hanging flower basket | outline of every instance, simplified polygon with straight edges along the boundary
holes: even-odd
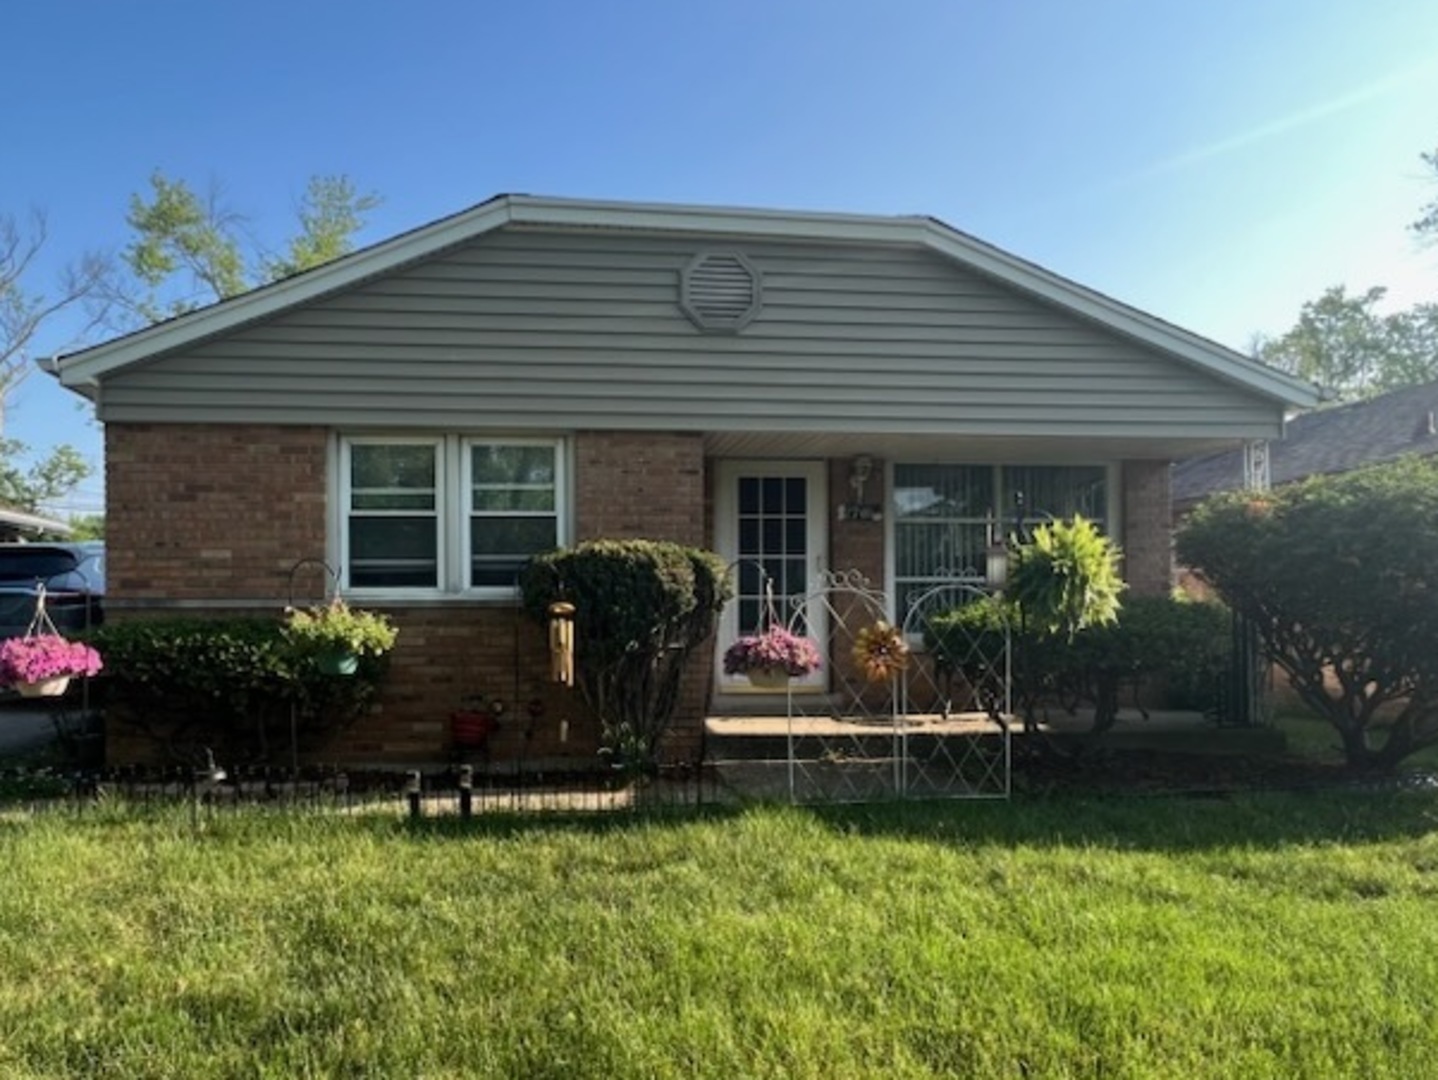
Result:
[[[313,664],[315,670],[327,675],[351,676],[356,673],[360,656],[382,656],[394,647],[397,632],[390,620],[380,613],[352,608],[337,598],[330,603],[307,609],[288,609],[284,626],[285,637],[298,657]]]
[[[338,650],[320,653],[315,656],[315,664],[317,669],[321,674],[337,676],[351,676],[357,672],[359,659],[358,655],[352,652]]]
[[[66,675],[33,682],[22,681],[14,683],[14,688],[22,698],[41,698],[62,696],[70,683],[70,676]]]
[[[0,643],[0,685],[12,687],[24,697],[48,697],[62,694],[73,676],[87,677],[98,673],[103,665],[97,650],[81,642],[73,642],[50,632],[8,639]]]
[[[727,675],[746,675],[753,686],[771,689],[784,687],[790,678],[804,677],[819,669],[822,663],[818,649],[812,640],[792,633],[781,626],[772,626],[761,633],[741,636],[725,651],[724,670]]]
[[[787,687],[790,680],[790,674],[784,667],[776,665],[750,669],[745,673],[751,685],[757,688],[778,690]]]

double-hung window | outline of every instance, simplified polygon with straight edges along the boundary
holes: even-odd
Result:
[[[512,593],[518,571],[530,557],[565,543],[566,470],[563,440],[448,435],[435,437],[353,436],[340,440],[340,510],[336,541],[346,590],[361,593],[428,596],[458,594],[503,596]]]
[[[464,441],[465,467],[468,587],[480,589],[513,587],[516,572],[528,557],[558,546],[559,453],[555,443]]]

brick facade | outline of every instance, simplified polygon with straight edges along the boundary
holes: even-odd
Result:
[[[116,424],[106,426],[109,592],[114,618],[133,617],[137,608],[161,609],[180,600],[221,614],[227,604],[260,617],[277,617],[289,593],[291,569],[299,559],[319,559],[326,551],[328,430],[312,426]],[[401,633],[379,708],[338,737],[322,756],[338,762],[434,762],[449,754],[449,714],[475,698],[503,702],[504,712],[490,752],[493,761],[593,761],[598,729],[575,693],[549,683],[544,632],[512,604],[456,600],[421,604],[374,604],[394,617]],[[583,432],[574,437],[575,538],[642,537],[709,547],[713,533],[713,469],[699,435]],[[1125,461],[1121,483],[1126,577],[1136,594],[1166,593],[1170,579],[1169,467],[1165,461]],[[837,507],[852,499],[849,458],[828,462],[829,568],[858,571],[877,587],[887,589],[883,521],[838,521]],[[712,687],[713,645],[698,648],[686,674],[667,753],[674,760],[694,759],[702,750],[702,724]],[[883,506],[886,500],[883,463],[875,461],[863,501]],[[296,600],[321,596],[322,580],[308,571],[296,578]],[[116,743],[121,757],[140,756],[136,748]],[[835,655],[847,655],[846,643],[835,642]]]
[[[1163,596],[1171,590],[1173,578],[1171,542],[1172,516],[1170,493],[1170,464],[1166,461],[1124,461],[1122,468],[1122,496],[1124,573],[1131,594]]]
[[[325,552],[327,431],[319,427],[171,424],[108,424],[105,429],[106,462],[107,591],[119,603],[138,600],[285,600],[290,568],[301,558],[322,558]]]
[[[106,426],[109,596],[114,619],[156,614],[185,601],[184,614],[278,616],[289,597],[291,570],[299,559],[321,559],[326,552],[328,430],[314,426],[112,424]],[[492,761],[592,761],[598,746],[598,727],[575,692],[550,684],[544,631],[511,604],[456,600],[417,604],[369,604],[393,617],[400,632],[378,709],[341,734],[317,756],[334,762],[435,762],[450,755],[449,715],[475,698],[503,703],[502,723],[490,746]],[[706,538],[703,440],[696,436],[582,433],[575,439],[576,538],[647,537],[703,546]],[[685,680],[679,713],[684,718],[667,747],[678,760],[698,753],[707,694],[711,647],[704,646]],[[308,567],[295,576],[295,601],[312,601],[324,593],[320,571]],[[155,747],[116,737],[110,753],[116,762],[154,757]]]
[[[576,541],[602,538],[641,538],[670,541],[696,547],[708,547],[706,466],[702,436],[695,434],[580,432],[575,439]],[[665,743],[665,755],[674,760],[695,760],[700,754],[711,683],[712,643],[696,648],[683,677],[675,719]]]
[[[693,546],[705,546],[705,463],[702,436],[685,434],[582,432],[575,438],[576,541],[600,538],[643,538],[671,541]]]

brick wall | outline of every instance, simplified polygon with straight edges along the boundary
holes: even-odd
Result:
[[[886,577],[884,521],[838,520],[838,509],[843,503],[856,501],[856,494],[851,484],[853,459],[846,457],[829,461],[829,491],[828,524],[830,549],[825,564],[835,572],[858,571],[874,589],[890,591]],[[842,612],[846,626],[831,626],[828,653],[831,682],[842,675],[843,686],[864,687],[863,696],[868,707],[878,710],[888,707],[888,689],[881,684],[867,684],[853,657],[854,635],[879,614],[860,607],[853,607]],[[887,508],[884,462],[874,457],[871,476],[864,484],[863,502]]]
[[[702,436],[683,434],[584,432],[577,435],[575,448],[577,541],[600,538],[641,538],[672,541],[693,546],[706,545],[704,506],[705,490],[705,467]]]
[[[248,601],[239,611],[275,618],[288,594],[290,568],[299,560],[325,554],[327,429],[303,426],[110,424],[106,431],[110,593],[116,618],[126,617],[125,602],[206,601],[221,615],[227,602]],[[475,695],[504,701],[506,711],[491,751],[494,760],[571,758],[592,760],[598,730],[575,693],[549,684],[543,630],[507,605],[456,602],[418,606],[375,605],[395,618],[401,633],[379,707],[317,755],[337,762],[434,761],[449,754],[449,714]],[[581,433],[575,440],[576,538],[643,537],[706,547],[708,541],[706,467],[701,436],[639,433]],[[711,642],[697,649],[684,681],[675,727],[665,754],[677,760],[698,755],[711,686]],[[308,571],[297,580],[296,597],[321,596],[322,580]],[[876,525],[855,526],[854,543],[873,545]],[[138,748],[117,743],[119,759],[143,757]],[[255,602],[273,602],[273,612],[254,609]],[[561,720],[569,720],[566,742],[560,743]]]
[[[1165,461],[1124,461],[1122,468],[1122,483],[1124,574],[1132,595],[1168,595],[1173,579],[1171,542],[1172,518],[1170,491],[1170,464]]]
[[[320,427],[117,424],[106,427],[107,592],[114,600],[285,599],[289,569],[298,559],[325,554],[326,430]]]

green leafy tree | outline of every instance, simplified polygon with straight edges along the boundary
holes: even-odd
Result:
[[[1422,207],[1419,218],[1412,223],[1410,228],[1423,242],[1432,243],[1438,240],[1438,197],[1436,197]],[[1422,161],[1429,172],[1434,183],[1438,183],[1438,148],[1432,152],[1420,155]]]
[[[1334,392],[1338,400],[1353,400],[1438,378],[1438,305],[1426,304],[1384,316],[1376,310],[1387,292],[1379,286],[1351,296],[1341,285],[1327,290],[1319,299],[1305,304],[1295,326],[1278,338],[1260,340],[1257,357],[1272,366],[1318,383]]]
[[[91,468],[78,451],[67,445],[58,446],[49,455],[24,469],[17,463],[25,456],[26,446],[17,440],[0,439],[0,505],[33,513],[70,492],[91,474]]]
[[[1268,656],[1288,677],[1301,699],[1336,728],[1351,768],[1384,771],[1422,747],[1438,742],[1438,489],[1438,460],[1412,457],[1337,476],[1320,476],[1265,494],[1236,492],[1215,497],[1196,509],[1178,538],[1178,557],[1200,571],[1232,607],[1253,621]]]
[[[101,514],[79,514],[70,516],[71,539],[79,541],[84,540],[103,540],[105,536],[105,516]]]
[[[299,228],[281,256],[268,254],[248,237],[245,219],[226,206],[222,190],[213,184],[203,196],[182,179],[171,179],[158,170],[151,175],[149,195],[132,194],[126,220],[135,236],[121,256],[135,282],[115,291],[122,309],[148,323],[170,318],[328,262],[352,251],[355,234],[365,225],[365,215],[379,205],[378,196],[360,192],[346,176],[312,176],[297,209]]]

